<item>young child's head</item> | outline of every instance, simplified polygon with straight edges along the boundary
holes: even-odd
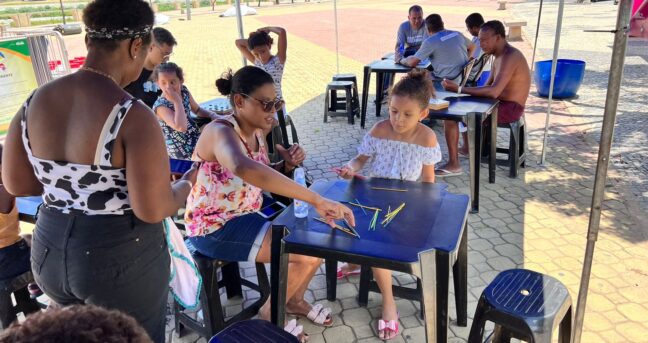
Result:
[[[170,88],[175,91],[179,93],[184,82],[184,76],[182,68],[176,64],[172,62],[166,62],[158,65],[154,70],[153,74],[153,78],[160,88],[163,90]]]
[[[115,310],[108,310],[92,305],[74,305],[67,307],[49,310],[28,315],[22,323],[16,321],[0,335],[0,342],[13,343],[62,342],[86,342],[91,343],[116,342],[153,343],[145,331],[132,317]]]
[[[428,72],[425,70],[412,70],[393,87],[390,93],[389,109],[391,125],[397,133],[403,133],[412,130],[416,127],[418,122],[428,116],[428,109],[430,98],[434,96],[434,88]]]
[[[265,131],[271,129],[274,122],[274,113],[283,107],[283,101],[277,97],[272,76],[260,68],[252,66],[247,66],[238,70],[236,73],[232,74],[231,70],[225,73],[220,79],[216,80],[216,86],[222,95],[229,96],[231,104],[235,111],[236,116],[242,119],[249,125]]]
[[[479,13],[471,13],[465,20],[466,25],[467,29],[469,32],[473,37],[478,37],[479,33],[481,27],[484,23],[485,22],[481,14]]]
[[[250,33],[248,40],[248,47],[251,52],[255,58],[263,63],[267,63],[272,56],[271,52],[271,48],[273,41],[268,32],[262,31],[261,30],[254,32]]]

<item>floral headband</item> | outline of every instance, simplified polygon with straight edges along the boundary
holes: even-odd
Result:
[[[118,39],[138,38],[150,34],[152,26],[147,25],[139,28],[131,28],[125,27],[122,29],[111,29],[103,28],[97,29],[86,27],[86,32],[88,37],[92,39],[113,39],[120,40]]]

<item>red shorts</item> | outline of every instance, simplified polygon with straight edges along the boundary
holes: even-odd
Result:
[[[513,122],[519,120],[524,113],[525,107],[515,102],[511,101],[500,100],[498,107],[498,124],[505,124]]]

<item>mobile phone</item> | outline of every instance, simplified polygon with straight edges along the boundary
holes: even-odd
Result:
[[[178,174],[182,175],[183,174],[191,168],[194,162],[189,160],[182,160],[170,158],[170,165],[171,173],[174,174]]]
[[[266,219],[272,219],[278,215],[280,213],[286,208],[286,206],[280,202],[276,201],[266,205],[260,209],[257,213],[261,216]]]

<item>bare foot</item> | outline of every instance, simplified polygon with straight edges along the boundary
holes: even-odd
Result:
[[[468,146],[464,145],[465,146],[460,147],[458,151],[459,155],[462,156],[467,156],[469,155],[469,151]]]

